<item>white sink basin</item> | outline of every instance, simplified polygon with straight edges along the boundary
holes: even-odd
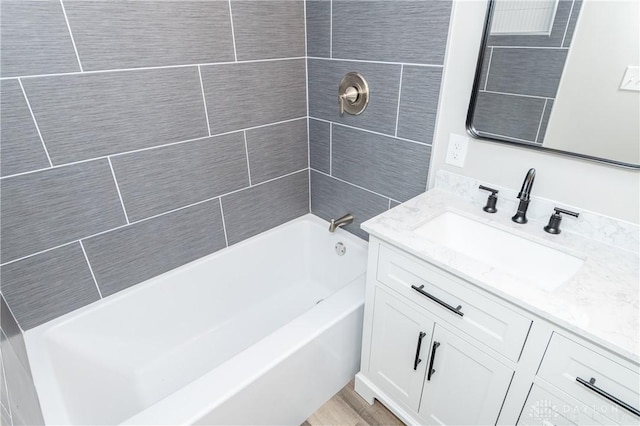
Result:
[[[583,259],[480,222],[452,212],[446,212],[415,229],[415,233],[424,237],[430,241],[443,246],[508,273],[525,279],[545,290],[552,291],[572,277],[584,263]]]

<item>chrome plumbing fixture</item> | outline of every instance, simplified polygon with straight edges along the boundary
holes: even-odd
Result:
[[[530,200],[530,196],[535,177],[535,168],[530,168],[525,178],[521,189],[517,197],[520,201],[517,210],[516,214],[512,217],[512,221],[522,224],[528,223],[527,222],[526,214]]]
[[[342,227],[347,225],[353,222],[354,218],[355,217],[351,214],[349,213],[337,219],[331,219],[329,228],[329,232],[334,232],[338,227]]]
[[[362,113],[368,105],[369,99],[369,88],[367,83],[363,76],[356,72],[349,72],[344,77],[339,85],[338,94],[339,111],[341,116],[346,112],[353,115],[358,115]]]
[[[577,218],[579,215],[579,213],[570,211],[556,207],[554,209],[555,213],[551,215],[548,225],[544,227],[544,231],[551,234],[561,234],[560,225],[562,218],[561,213],[569,215]]]

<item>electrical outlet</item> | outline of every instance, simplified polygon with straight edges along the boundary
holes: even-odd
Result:
[[[445,161],[448,164],[460,167],[464,167],[464,163],[466,155],[468,143],[468,138],[465,136],[454,134],[450,134],[450,136],[447,153]]]

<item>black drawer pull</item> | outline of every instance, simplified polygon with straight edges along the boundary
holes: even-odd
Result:
[[[439,304],[452,312],[462,317],[465,313],[461,312],[462,306],[460,305],[454,308],[454,307],[432,295],[423,290],[424,284],[419,287],[412,285],[411,288]]]
[[[587,381],[577,376],[575,380],[589,389],[619,406],[627,410],[635,415],[640,417],[640,410],[639,410],[624,402],[596,386],[595,385],[596,379],[592,377],[589,381]]]
[[[416,352],[414,361],[414,365],[413,369],[416,370],[419,364],[422,360],[419,358],[421,347],[422,339],[426,336],[426,332],[420,332],[419,335]]]
[[[427,382],[428,380],[429,382],[432,376],[436,371],[433,367],[437,348],[440,346],[440,342],[434,341],[432,348],[432,350],[430,360],[430,364],[428,368]]]

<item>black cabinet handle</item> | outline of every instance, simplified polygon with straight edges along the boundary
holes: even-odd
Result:
[[[460,305],[454,308],[452,305],[450,305],[434,296],[430,294],[423,290],[424,284],[419,287],[412,285],[411,288],[439,304],[452,312],[462,317],[465,313],[461,312],[462,306]]]
[[[624,402],[596,386],[595,385],[596,379],[592,377],[589,381],[587,381],[577,376],[575,380],[589,389],[619,406],[627,410],[635,415],[640,417],[640,410],[639,410]]]
[[[416,352],[414,361],[414,365],[413,369],[417,371],[417,367],[422,360],[419,358],[421,347],[422,339],[426,336],[426,332],[420,332],[419,335]]]
[[[432,348],[430,359],[430,364],[428,368],[427,382],[428,380],[429,382],[432,376],[436,371],[433,368],[436,352],[437,348],[440,346],[440,342],[434,341]]]

